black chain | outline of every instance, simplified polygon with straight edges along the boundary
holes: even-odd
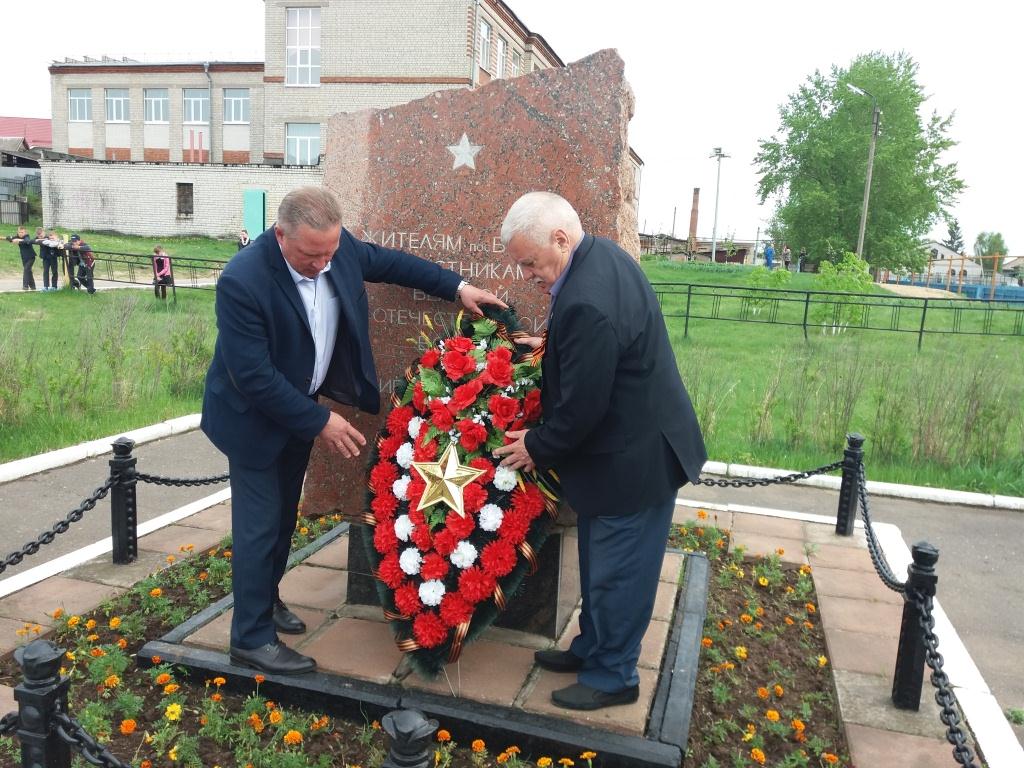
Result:
[[[814,469],[774,478],[742,480],[707,479],[693,480],[692,485],[698,485],[741,488],[746,487],[767,486],[777,484],[793,483],[820,474],[824,474],[841,468],[844,460],[840,460]]]
[[[12,712],[3,716],[0,720],[0,737],[6,736],[16,731],[19,726],[19,712]]]
[[[65,518],[54,523],[51,529],[44,531],[34,540],[27,543],[20,549],[9,554],[0,565],[0,575],[10,566],[18,565],[27,556],[33,555],[39,551],[40,547],[51,543],[58,535],[66,532],[72,524],[80,521],[86,512],[94,508],[99,500],[103,499],[116,480],[109,478],[104,484],[98,488],[75,509],[70,512]]]
[[[182,487],[187,486],[200,486],[220,483],[229,480],[229,473],[225,473],[221,475],[187,479],[183,478],[169,478],[160,476],[141,473],[136,473],[135,478],[138,482],[150,483],[158,485]]]
[[[109,768],[131,768],[130,764],[123,762],[113,755],[110,751],[100,744],[73,718],[65,712],[57,711],[52,717],[56,724],[57,733],[61,739],[75,749],[85,761],[93,765]]]
[[[876,539],[871,520],[867,493],[866,488],[867,483],[865,470],[862,463],[859,467],[859,486],[858,491],[859,503],[864,521],[867,544],[870,556],[874,566],[884,585],[890,589],[900,594],[906,593],[906,584],[898,579],[892,571]]]
[[[911,589],[907,594],[914,602],[919,614],[919,620],[926,649],[926,661],[932,672],[930,679],[936,689],[935,700],[941,709],[940,720],[947,726],[946,739],[953,747],[953,756],[958,764],[967,768],[977,768],[972,751],[968,745],[963,729],[960,724],[960,715],[956,706],[957,700],[948,678],[943,669],[944,660],[938,649],[939,641],[934,631],[933,598]]]

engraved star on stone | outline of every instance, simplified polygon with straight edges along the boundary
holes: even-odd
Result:
[[[452,154],[454,158],[453,171],[463,165],[475,170],[475,156],[483,147],[483,145],[475,145],[470,142],[466,133],[464,132],[459,143],[454,145],[447,146],[447,148]]]
[[[463,488],[485,472],[459,463],[458,456],[455,443],[450,443],[438,462],[413,462],[412,465],[425,482],[426,486],[416,510],[421,510],[439,502],[444,503],[459,515],[465,517],[463,498]]]

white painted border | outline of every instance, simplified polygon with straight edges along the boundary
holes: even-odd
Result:
[[[0,598],[21,590],[112,551],[112,538],[108,537],[77,550],[55,558],[23,572],[0,581]],[[145,535],[216,505],[231,498],[231,490],[227,488],[196,501],[139,524],[137,530],[140,539]]]
[[[108,453],[112,451],[111,442],[122,436],[128,437],[139,444],[194,430],[199,426],[201,414],[191,414],[127,432],[117,434],[42,454],[0,464],[0,484],[44,471],[71,464]]]

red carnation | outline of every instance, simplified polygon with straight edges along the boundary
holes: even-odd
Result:
[[[430,421],[433,426],[439,430],[446,432],[450,430],[454,423],[454,419],[446,404],[439,399],[432,399],[429,405],[430,415]]]
[[[473,459],[469,462],[469,466],[484,472],[475,482],[479,483],[480,485],[484,486],[492,480],[494,476],[494,464],[490,459],[481,456]]]
[[[379,495],[385,492],[390,492],[392,485],[398,478],[399,474],[397,465],[392,462],[384,460],[378,463],[370,472],[370,486],[374,493]]]
[[[486,572],[498,578],[505,576],[512,571],[517,561],[516,549],[509,541],[500,539],[485,546],[481,554],[481,563]]]
[[[540,393],[540,389],[534,389],[527,393],[523,401],[524,420],[527,422],[533,422],[537,420],[541,417],[542,411]]]
[[[474,482],[464,487],[463,494],[464,510],[468,513],[477,513],[487,500],[487,492],[479,483]]]
[[[444,642],[448,635],[448,629],[436,613],[429,611],[418,614],[413,623],[413,634],[416,641],[422,648],[433,648]]]
[[[473,531],[476,527],[476,522],[472,515],[468,514],[464,517],[454,513],[449,513],[446,519],[446,527],[456,539],[460,541],[467,538]]]
[[[412,403],[416,410],[422,413],[425,412],[426,402],[426,394],[422,386],[422,382],[417,381],[413,389]]]
[[[530,521],[528,517],[520,511],[510,509],[504,514],[502,522],[498,532],[499,538],[506,541],[515,546],[524,540],[530,525]]]
[[[531,483],[525,485],[525,490],[521,488],[517,488],[512,494],[511,503],[512,507],[525,513],[527,517],[531,520],[539,515],[544,509],[544,498],[542,493],[536,485]]]
[[[468,451],[475,451],[487,438],[487,430],[483,425],[476,422],[471,419],[463,419],[456,423],[456,427],[461,434],[460,441],[460,445]]]
[[[411,507],[408,514],[410,519],[414,526],[426,526],[426,521],[425,516],[423,511]]]
[[[484,383],[478,377],[463,385],[456,387],[448,404],[449,410],[454,414],[466,409],[473,405],[483,388]]]
[[[433,545],[435,550],[442,556],[447,557],[453,552],[461,539],[457,538],[451,530],[444,528],[437,533],[433,538]]]
[[[500,395],[494,395],[489,398],[488,405],[491,416],[492,423],[499,429],[505,429],[510,422],[514,420],[520,408],[520,404],[518,400]]]
[[[393,524],[389,522],[385,522],[374,527],[374,546],[377,552],[383,555],[395,551],[397,544],[397,538],[395,533]]]
[[[470,338],[462,336],[455,336],[445,341],[445,350],[452,350],[463,353],[468,353],[475,348],[475,344]]]
[[[423,607],[418,594],[418,589],[414,584],[406,583],[395,590],[394,595],[394,603],[399,612],[406,616],[414,616],[420,612]]]
[[[424,525],[415,527],[410,535],[411,539],[418,549],[423,552],[427,552],[431,550],[433,546],[433,541],[428,527]]]
[[[416,509],[426,488],[426,484],[419,474],[414,472],[412,475],[411,480],[406,493],[408,500],[410,509]]]
[[[493,593],[496,582],[494,577],[486,573],[477,566],[464,569],[459,578],[459,593],[470,603],[478,603],[490,597]]]
[[[400,566],[397,552],[393,552],[381,560],[377,573],[378,578],[391,589],[396,589],[405,580],[405,575]]]
[[[436,440],[431,440],[422,444],[418,443],[414,444],[413,460],[417,462],[428,462],[433,460],[437,457],[438,451],[438,444]]]
[[[440,351],[436,348],[429,349],[420,357],[420,365],[428,368],[434,368],[440,359],[441,355]]]
[[[382,440],[379,449],[379,455],[381,459],[392,459],[396,454],[398,449],[404,441],[404,435],[393,435]]]
[[[449,563],[445,558],[435,552],[433,552],[425,556],[421,565],[420,574],[421,578],[425,580],[436,579],[440,580],[445,578],[449,570]]]
[[[485,374],[489,381],[495,385],[501,387],[508,387],[512,382],[513,368],[511,362],[511,351],[504,347],[499,348],[487,354],[487,361],[485,370]]]
[[[473,611],[473,606],[468,603],[457,592],[450,592],[445,594],[440,605],[440,615],[445,624],[450,627],[454,627],[467,621],[471,618]]]
[[[440,360],[445,372],[451,380],[456,381],[471,373],[475,372],[476,368],[476,362],[474,358],[457,351],[451,351],[445,353]]]
[[[383,523],[392,519],[399,503],[397,499],[390,491],[386,491],[377,496],[371,501],[370,506],[379,523]]]
[[[386,423],[389,432],[395,435],[407,435],[408,425],[414,415],[413,410],[410,406],[406,405],[393,409],[387,418]]]

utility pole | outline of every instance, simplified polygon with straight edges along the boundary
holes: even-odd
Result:
[[[717,223],[720,183],[721,159],[731,157],[724,153],[721,147],[714,147],[712,153],[709,157],[716,159],[718,165],[716,183],[716,194],[712,244],[711,249],[711,259],[712,263],[716,263],[717,235]]]
[[[674,240],[675,237],[675,230],[676,218],[677,206],[674,206],[673,211],[672,227],[671,231],[671,235]]]
[[[872,134],[870,139],[868,161],[857,245],[857,257],[863,259],[863,250],[870,192],[876,143],[880,126],[880,118],[881,112],[877,105],[877,101],[873,95],[851,83],[847,83],[848,89],[857,94],[870,97],[872,101]]]

